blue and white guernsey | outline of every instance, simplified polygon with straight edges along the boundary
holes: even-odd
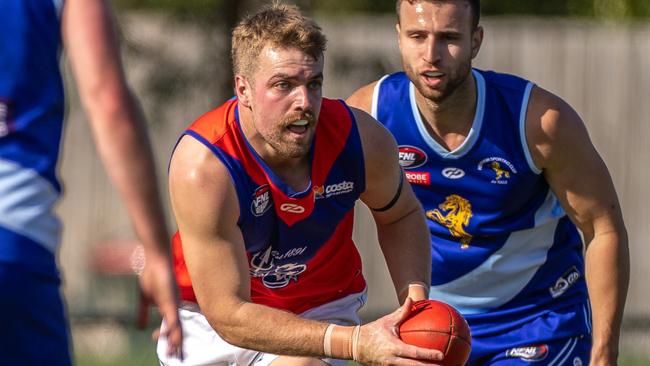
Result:
[[[0,261],[18,263],[36,270],[52,273],[54,269],[54,256],[60,240],[60,224],[52,209],[60,194],[60,186],[56,177],[56,168],[63,125],[64,109],[64,90],[58,66],[61,45],[60,14],[64,0],[1,0],[0,5],[0,97]]]
[[[472,327],[473,336],[492,334],[509,330],[532,319],[547,310],[585,305],[571,317],[569,330],[558,325],[556,336],[588,333],[590,325],[581,238],[574,224],[569,220],[543,176],[532,160],[525,137],[524,124],[528,101],[533,84],[516,76],[473,70],[477,88],[477,104],[472,128],[463,144],[453,151],[446,150],[430,136],[416,106],[414,86],[403,72],[386,76],[379,81],[373,95],[372,114],[392,132],[398,142],[400,163],[425,210],[432,239],[432,285],[429,297],[447,302],[461,311]]]

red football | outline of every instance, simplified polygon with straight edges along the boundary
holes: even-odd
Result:
[[[433,300],[421,300],[413,303],[409,317],[399,326],[399,337],[406,343],[426,348],[441,350],[446,355],[441,364],[445,366],[462,366],[467,362],[471,348],[471,337],[469,327],[466,321],[458,311],[448,304]]]

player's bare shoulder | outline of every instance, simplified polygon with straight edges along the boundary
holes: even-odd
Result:
[[[375,86],[377,85],[377,80],[358,89],[351,95],[347,98],[346,102],[351,106],[358,108],[367,112],[371,114],[372,102]]]
[[[363,147],[364,155],[367,159],[384,158],[386,159],[393,155],[397,156],[396,154],[392,154],[392,150],[396,148],[396,143],[391,133],[379,122],[366,112],[361,109],[351,106],[351,109],[355,117],[359,131]]]
[[[195,138],[189,135],[185,135],[180,140],[175,149],[171,159],[169,173],[170,181],[177,180],[182,180],[187,183],[200,184],[202,180],[207,179],[216,174],[223,166],[213,153],[201,142]]]
[[[194,210],[203,203],[218,205],[225,200],[224,196],[233,194],[234,190],[227,168],[223,164],[208,147],[195,138],[189,135],[185,135],[181,139],[175,149],[170,163],[169,174],[169,188],[173,204],[176,208],[189,202],[194,202],[188,207]]]
[[[591,146],[586,128],[578,113],[565,101],[558,96],[540,87],[535,86],[532,90],[526,115],[525,131],[527,143],[536,165],[542,169],[556,156],[577,143],[584,143]]]

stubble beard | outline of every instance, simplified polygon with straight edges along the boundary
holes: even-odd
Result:
[[[405,68],[407,75],[419,93],[425,98],[436,104],[440,104],[446,101],[468,78],[471,72],[471,60],[464,62],[451,74],[447,74],[447,79],[443,89],[433,89],[424,84],[420,78],[421,75],[411,68]]]
[[[311,129],[315,124],[314,117],[312,112],[305,113],[290,115],[282,122],[281,127],[269,133],[265,136],[265,139],[270,146],[276,151],[281,158],[292,159],[301,158],[307,156],[310,152],[313,136],[305,141],[294,141],[286,138],[286,127],[296,121],[304,119],[310,123],[308,125]]]

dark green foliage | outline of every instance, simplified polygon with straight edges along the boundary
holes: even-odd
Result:
[[[645,18],[650,16],[650,1],[645,0],[482,0],[482,15],[517,15],[590,17],[612,19]],[[243,9],[250,9],[268,2],[261,0],[113,0],[118,9],[148,9],[170,13],[176,16],[212,21],[225,19],[233,6]],[[348,14],[377,14],[394,13],[395,5],[395,0],[288,0],[288,2],[297,4],[306,11],[327,14],[343,15]]]

